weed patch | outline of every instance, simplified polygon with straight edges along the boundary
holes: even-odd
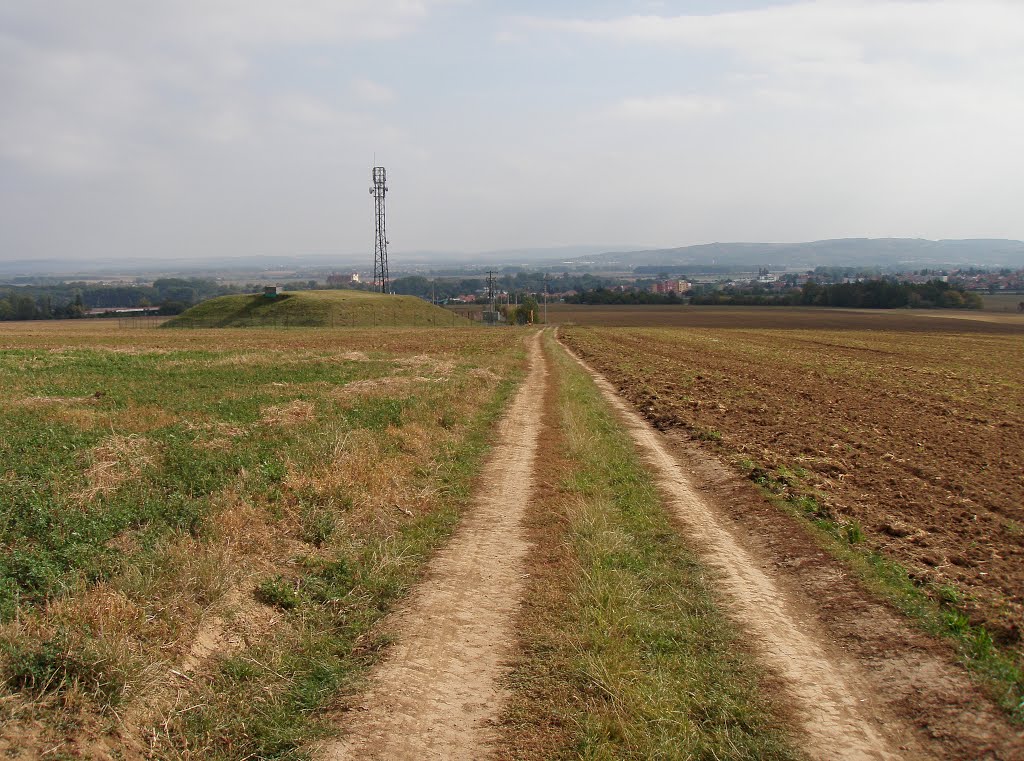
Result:
[[[115,707],[121,702],[130,678],[129,670],[131,663],[118,658],[99,640],[90,640],[84,647],[79,638],[62,631],[51,638],[37,643],[4,643],[3,649],[6,660],[6,675],[10,685],[14,688],[36,696],[56,695],[60,696],[76,692],[106,707]]]

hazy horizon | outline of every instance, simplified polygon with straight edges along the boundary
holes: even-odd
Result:
[[[1024,238],[1018,198],[1024,162],[1024,4],[1002,0],[867,0],[618,2],[516,3],[515,14],[488,0],[356,0],[285,5],[269,2],[118,2],[30,4],[0,1],[0,260],[356,256],[373,248],[369,170],[375,160],[389,170],[389,234],[393,254],[439,251],[462,253],[584,246],[580,241],[636,241],[615,248],[668,248],[715,241],[796,242],[845,238]]]

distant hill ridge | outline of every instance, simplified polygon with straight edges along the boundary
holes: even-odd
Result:
[[[180,328],[265,327],[355,327],[466,326],[472,322],[452,312],[412,296],[400,296],[353,290],[289,291],[271,299],[261,294],[231,295],[214,298],[197,305],[165,323],[165,327]]]
[[[847,238],[795,243],[763,243],[743,242],[702,244],[672,248],[617,252],[577,257],[576,263],[590,262],[603,265],[621,264],[627,267],[657,265],[762,265],[774,267],[859,266],[892,267],[902,265],[912,268],[950,266],[1024,267],[1024,242],[1019,240],[991,239],[934,240],[902,238]]]

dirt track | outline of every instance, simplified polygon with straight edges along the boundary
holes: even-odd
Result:
[[[490,722],[501,714],[501,694],[498,682],[502,665],[514,640],[512,625],[522,586],[522,567],[529,548],[520,526],[523,509],[530,497],[547,369],[537,333],[529,342],[530,372],[502,421],[495,439],[503,443],[495,449],[477,486],[480,496],[464,518],[451,542],[430,564],[424,584],[387,625],[397,641],[384,663],[372,673],[370,686],[358,706],[348,713],[341,728],[344,739],[324,749],[320,759],[381,759],[474,758],[485,754],[491,738]]]

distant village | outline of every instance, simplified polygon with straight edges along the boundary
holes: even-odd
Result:
[[[902,272],[859,272],[833,267],[797,272],[781,270],[775,271],[762,267],[755,273],[693,275],[688,278],[681,277],[643,278],[624,274],[605,278],[608,282],[601,284],[600,289],[618,293],[646,293],[663,296],[673,295],[680,298],[699,294],[726,291],[773,294],[782,294],[810,283],[826,285],[864,283],[883,280],[900,283],[921,284],[938,281],[955,288],[982,294],[1024,294],[1024,269],[979,270],[975,268],[957,269],[921,269]],[[443,303],[475,303],[488,298],[486,287],[471,292],[461,293],[443,299]],[[555,301],[567,301],[580,298],[582,291],[574,287],[562,290],[547,290],[548,298]],[[502,289],[495,293],[503,300],[519,289]],[[544,295],[539,289],[526,291],[532,295]],[[351,275],[352,282],[358,282],[358,275]]]

